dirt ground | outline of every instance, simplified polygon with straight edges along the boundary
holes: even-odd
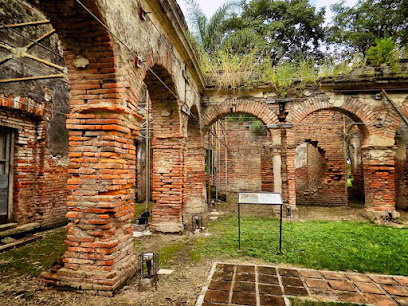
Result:
[[[137,252],[150,251],[155,251],[183,242],[183,247],[175,252],[166,264],[166,268],[174,269],[174,273],[167,276],[160,276],[157,291],[153,288],[143,292],[139,292],[137,283],[135,279],[125,286],[112,298],[97,296],[90,296],[86,294],[76,292],[60,291],[52,287],[46,287],[40,277],[29,277],[22,275],[15,275],[12,280],[0,281],[0,302],[6,305],[139,305],[153,306],[162,305],[194,305],[199,294],[206,281],[213,262],[212,260],[206,259],[193,260],[189,256],[188,247],[195,237],[190,234],[182,235],[171,235],[155,234],[136,239]],[[363,216],[363,207],[358,205],[351,205],[351,207],[338,207],[334,208],[322,207],[299,207],[299,218],[292,221],[317,220],[326,220],[339,221],[344,220],[367,221]],[[226,214],[236,214],[236,199],[232,195],[227,203],[222,203],[218,209]],[[273,209],[266,207],[245,207],[242,214],[273,214]],[[399,226],[408,225],[408,212],[402,212]],[[236,263],[249,263],[244,260],[234,260],[223,258],[217,258],[217,261],[226,261]],[[262,260],[251,259],[251,263],[262,264]]]

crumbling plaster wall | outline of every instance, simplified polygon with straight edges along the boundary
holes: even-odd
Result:
[[[408,161],[407,157],[408,141],[408,129],[403,122],[398,129],[396,135],[395,143],[397,147],[396,156],[396,171],[395,175],[396,181],[396,193],[397,207],[405,210],[408,209]]]

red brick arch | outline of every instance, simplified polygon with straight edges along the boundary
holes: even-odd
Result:
[[[236,100],[227,100],[221,104],[212,104],[202,112],[202,126],[207,127],[214,123],[217,120],[229,114],[234,113],[246,113],[254,116],[261,120],[265,125],[271,124],[275,124],[279,122],[276,114],[263,103],[259,102],[254,102],[240,99]],[[235,107],[232,105],[236,105]]]
[[[371,121],[375,121],[375,114],[373,110],[368,106],[357,99],[351,98],[346,98],[341,105],[336,104],[336,105],[329,100],[323,100],[316,98],[311,98],[303,102],[290,111],[286,121],[291,123],[296,124],[300,123],[304,118],[315,111],[324,110],[330,109],[339,111],[349,116],[354,120],[362,122],[367,124]]]
[[[355,121],[364,123],[367,134],[365,136],[382,134],[386,136],[394,135],[397,128],[401,120],[399,118],[393,111],[388,111],[384,114],[380,113],[358,99],[349,97],[345,97],[342,104],[335,104],[329,100],[321,100],[317,98],[308,99],[300,104],[300,107],[296,107],[290,111],[286,121],[294,124],[294,125],[298,124],[307,116],[313,112],[326,109],[327,110],[336,110],[348,116]],[[385,120],[382,122],[383,126],[382,128],[375,127],[377,120],[382,115],[385,115]]]
[[[363,123],[365,125],[359,128],[361,129],[365,139],[372,135],[382,135],[386,137],[393,137],[400,121],[397,115],[392,111],[388,111],[385,113],[380,113],[358,99],[349,97],[346,97],[341,104],[332,102],[329,100],[323,100],[316,98],[309,99],[300,103],[290,110],[286,121],[295,125],[299,124],[305,117],[314,112],[321,110],[331,110],[338,111],[348,116],[355,121]],[[378,128],[374,125],[377,123],[377,118],[385,117],[382,128]]]

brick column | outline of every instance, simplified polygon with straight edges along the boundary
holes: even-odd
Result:
[[[274,190],[274,184],[273,167],[273,163],[272,150],[269,145],[267,145],[263,148],[261,156],[261,189],[262,191],[273,192]]]
[[[173,137],[171,138],[156,138],[152,140],[153,160],[153,176],[152,197],[155,202],[151,227],[154,230],[167,233],[175,233],[183,231],[182,214],[184,199],[183,200],[185,186],[184,163],[185,137]]]
[[[274,192],[281,193],[282,195],[282,165],[281,150],[281,146],[275,146],[272,148],[272,152],[273,160],[272,158],[273,164],[273,177],[274,181],[273,183],[274,189],[273,187]]]
[[[68,249],[63,256],[63,261],[61,269],[53,269],[44,277],[51,283],[62,286],[69,286],[77,289],[88,290],[105,295],[112,295],[136,269],[136,261],[130,220],[133,215],[134,184],[135,180],[135,156],[134,135],[137,127],[128,120],[129,116],[100,110],[98,114],[86,114],[72,113],[68,115],[67,126],[69,133],[70,146],[69,150],[70,164],[68,171],[71,177],[67,182],[70,193],[67,200],[68,212],[66,216],[69,220],[67,240]]]
[[[203,145],[201,134],[198,125],[197,129],[189,130],[189,138],[188,136],[185,157],[185,165],[186,177],[185,204],[184,213],[187,219],[193,214],[201,214],[207,212],[206,197],[206,183],[205,160],[205,149]]]
[[[362,148],[363,156],[365,199],[365,209],[366,213],[369,218],[382,218],[388,216],[388,212],[392,212],[393,217],[398,217],[399,213],[395,209],[396,204],[395,185],[395,157],[396,147],[379,147],[367,146]]]
[[[286,153],[287,174],[288,180],[288,201],[289,205],[295,207],[296,205],[296,178],[295,163],[295,159],[296,149],[291,147],[288,147]]]
[[[277,152],[280,151],[281,161],[282,195],[284,203],[286,203],[291,207],[292,217],[297,217],[296,198],[296,182],[295,161],[295,157],[296,149],[294,128],[280,128],[276,133],[274,142],[276,147],[275,147]]]

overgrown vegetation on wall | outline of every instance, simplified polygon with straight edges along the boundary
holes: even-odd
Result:
[[[285,96],[287,92],[286,88],[303,83],[315,84],[319,77],[346,75],[358,67],[387,65],[392,73],[399,73],[399,61],[407,57],[408,23],[405,17],[408,13],[408,8],[405,1],[361,0],[353,7],[347,7],[343,1],[331,6],[334,16],[330,24],[324,25],[325,8],[318,10],[306,0],[281,0],[275,1],[257,0],[234,2],[228,2],[220,7],[211,18],[207,18],[195,0],[186,0],[189,10],[188,18],[195,42],[199,50],[203,72],[210,84],[222,88],[240,89],[267,83],[277,88],[278,95]]]

